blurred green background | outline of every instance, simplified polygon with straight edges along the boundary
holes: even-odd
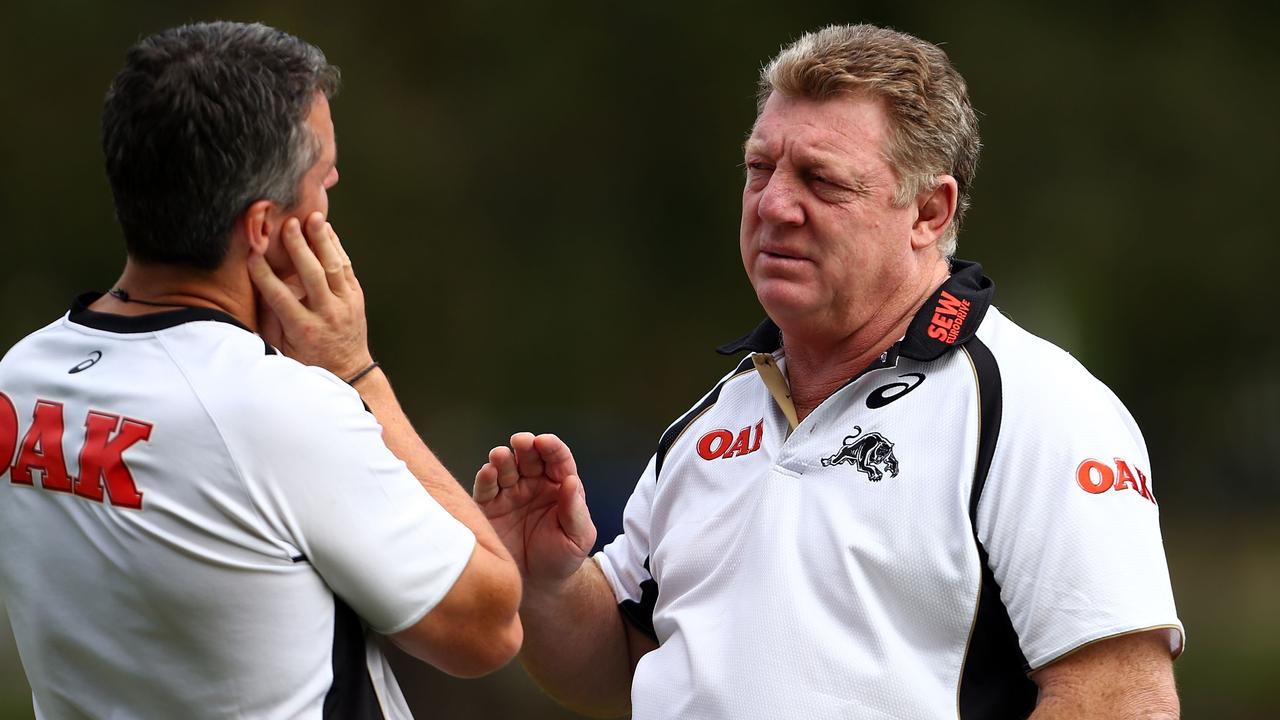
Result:
[[[374,348],[421,433],[467,486],[489,447],[517,429],[560,432],[577,450],[603,540],[618,532],[621,508],[660,433],[728,367],[710,348],[751,328],[761,314],[737,258],[741,144],[753,118],[757,68],[798,33],[833,21],[885,23],[943,44],[971,86],[986,146],[958,256],[980,260],[997,282],[997,304],[1024,326],[1070,351],[1122,397],[1147,434],[1176,597],[1188,632],[1188,650],[1176,665],[1186,718],[1279,718],[1280,482],[1280,326],[1271,292],[1280,248],[1270,183],[1280,165],[1277,18],[1274,3],[947,3],[818,1],[761,3],[441,2],[415,5],[308,2],[6,1],[0,11],[0,64],[7,69],[0,121],[0,349],[60,314],[76,291],[110,286],[124,262],[98,145],[100,101],[128,46],[143,35],[193,19],[262,20],[316,43],[343,69],[345,86],[334,104],[342,180],[332,192],[332,217],[366,287]],[[443,718],[568,718],[513,666],[484,680],[465,682],[401,661],[400,681],[420,717]],[[30,718],[30,700],[5,622],[0,631],[0,718]],[[1124,551],[1097,537],[1098,551]]]

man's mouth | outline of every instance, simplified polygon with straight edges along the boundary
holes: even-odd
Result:
[[[801,261],[808,259],[799,255],[790,253],[786,251],[777,249],[771,250],[762,250],[761,254],[771,259]]]

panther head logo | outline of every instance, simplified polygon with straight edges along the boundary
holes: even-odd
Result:
[[[878,432],[863,434],[861,426],[855,426],[853,434],[844,438],[843,446],[831,456],[821,458],[821,465],[827,467],[845,463],[852,465],[867,476],[871,482],[879,482],[887,471],[891,477],[896,477],[899,472],[899,463],[893,451],[894,444]]]

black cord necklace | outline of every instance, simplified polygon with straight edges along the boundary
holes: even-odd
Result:
[[[179,307],[187,307],[183,305],[172,303],[163,303],[134,298],[125,290],[120,288],[114,288],[108,291],[109,295],[123,302],[164,308]]]

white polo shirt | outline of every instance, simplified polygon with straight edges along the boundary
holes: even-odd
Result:
[[[365,629],[391,634],[413,625],[442,599],[469,561],[475,536],[437,504],[381,440],[381,429],[353,389],[327,372],[282,357],[226,314],[190,308],[133,318],[91,312],[85,295],[64,317],[16,344],[0,362],[0,587],[39,717],[260,718],[409,718],[409,711],[381,653]]]
[[[990,306],[993,287],[978,265],[955,262],[952,276],[915,317],[902,341],[795,425],[785,380],[786,355],[771,321],[723,351],[754,351],[666,433],[625,509],[623,533],[596,556],[627,618],[660,644],[637,665],[633,685],[633,716],[638,720],[677,718],[1015,718],[1029,715],[1038,692],[1027,674],[1094,640],[1150,629],[1167,629],[1172,653],[1181,652],[1183,631],[1174,606],[1158,523],[1151,464],[1139,429],[1118,399],[1066,353],[1021,329]]]

